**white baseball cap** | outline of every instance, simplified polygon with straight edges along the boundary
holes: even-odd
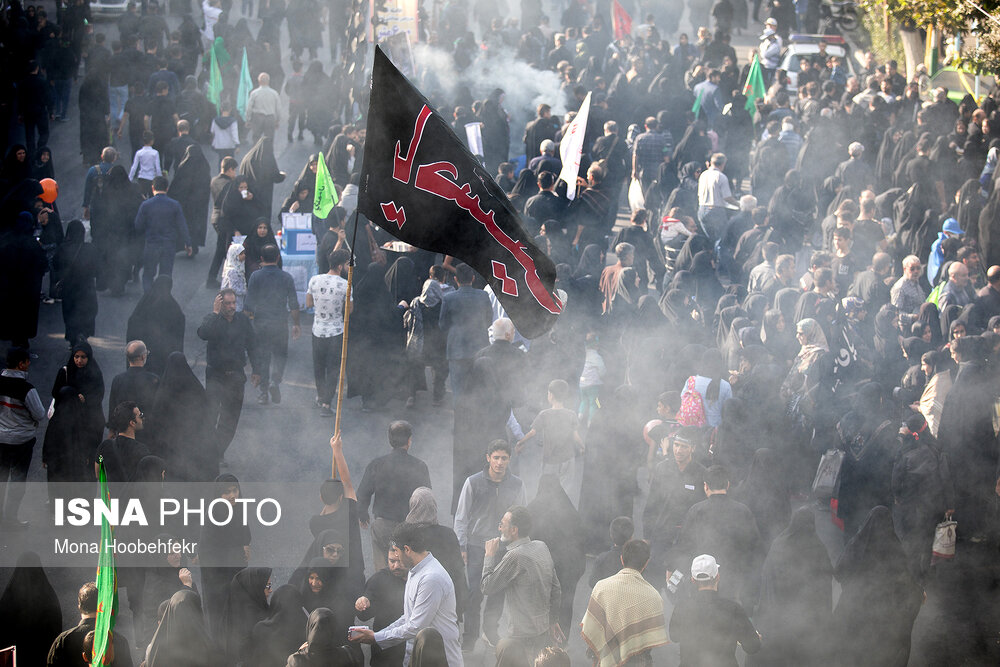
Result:
[[[691,569],[691,575],[694,580],[699,581],[712,581],[719,575],[719,566],[716,560],[713,556],[707,554],[703,554],[693,558]]]

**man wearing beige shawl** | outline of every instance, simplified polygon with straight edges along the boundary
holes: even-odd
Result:
[[[618,667],[625,665],[632,667],[649,666],[653,664],[651,649],[668,643],[663,613],[663,604],[659,592],[641,576],[650,558],[650,545],[643,540],[630,540],[622,548],[622,569],[616,574],[598,582],[592,592],[582,624],[582,636],[589,649],[588,654],[593,658],[595,667]]]

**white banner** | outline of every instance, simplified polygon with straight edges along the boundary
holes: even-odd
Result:
[[[467,143],[471,153],[477,157],[482,163],[484,155],[482,135],[482,122],[472,122],[465,124]]]
[[[582,152],[588,120],[591,96],[589,91],[576,116],[569,126],[560,143],[560,155],[562,163],[562,169],[559,175],[559,179],[567,183],[567,198],[571,200],[575,199],[576,183],[579,172]]]

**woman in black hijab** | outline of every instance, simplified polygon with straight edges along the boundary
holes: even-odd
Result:
[[[103,80],[99,71],[90,71],[80,85],[79,94],[80,131],[80,146],[84,165],[96,164],[99,160],[101,151],[108,143],[109,136],[107,119],[110,114],[110,104],[107,80]]]
[[[4,195],[15,186],[30,177],[31,166],[30,165],[26,147],[22,144],[15,144],[9,148],[3,161],[2,170],[0,170],[0,180],[2,180]]]
[[[763,546],[769,547],[771,543],[788,523],[791,511],[789,499],[790,493],[777,455],[772,449],[762,448],[755,452],[747,477],[734,492],[733,498],[747,506],[753,512],[760,534]]]
[[[341,645],[340,638],[346,638],[346,634],[337,634],[337,622],[333,612],[326,608],[317,608],[310,613],[306,626],[306,646],[288,657],[288,665],[308,667],[353,667],[364,664],[364,657],[358,644]]]
[[[243,242],[246,258],[245,276],[248,284],[252,273],[258,270],[262,264],[262,249],[268,245],[278,245],[275,235],[268,220],[263,217],[258,217],[255,221],[251,232]],[[283,264],[279,253],[278,266]]]
[[[296,651],[306,639],[306,626],[307,618],[302,597],[298,590],[293,586],[286,584],[273,591],[269,603],[269,617],[256,623],[251,634],[246,664],[250,667],[284,667],[288,656]]]
[[[66,363],[57,373],[51,394],[54,399],[60,396],[60,390],[67,386],[74,389],[83,407],[80,425],[80,443],[83,450],[78,453],[82,457],[73,463],[83,467],[72,476],[78,481],[87,481],[92,479],[93,469],[91,465],[96,458],[96,450],[102,439],[105,422],[102,402],[104,398],[105,386],[101,369],[93,354],[92,348],[86,341],[80,340],[73,345],[69,358]]]
[[[86,474],[89,462],[83,460],[82,433],[81,426],[84,422],[85,412],[84,404],[79,400],[77,388],[70,386],[62,386],[56,394],[54,406],[55,410],[47,425],[42,452],[42,461],[46,471],[48,484],[89,480]],[[50,486],[50,497],[55,496],[55,489]]]
[[[249,238],[253,233],[258,219],[265,216],[265,210],[257,196],[257,188],[253,180],[244,175],[240,174],[225,186],[221,194],[222,201],[220,226],[227,230],[231,230]]]
[[[682,166],[679,172],[679,184],[669,195],[664,210],[669,211],[675,208],[679,208],[682,215],[692,218],[696,217],[698,205],[698,179],[703,168],[704,162],[689,161]]]
[[[270,220],[273,209],[273,191],[274,185],[283,182],[286,176],[278,167],[274,154],[274,141],[272,136],[265,134],[255,144],[240,161],[239,173],[248,177],[255,186],[254,193],[260,207],[261,215]]]
[[[404,353],[405,337],[402,325],[402,313],[386,285],[386,266],[372,261],[362,278],[358,281],[353,297],[356,303],[366,305],[352,312],[352,332],[348,345],[347,397],[361,396],[363,409],[368,409],[386,402],[389,395],[397,388],[386,386],[385,380],[400,369],[392,369],[392,364],[401,359]]]
[[[95,330],[98,307],[96,284],[99,265],[97,253],[92,244],[85,242],[85,228],[80,220],[74,219],[68,223],[64,240],[57,251],[55,259],[55,271],[60,274],[62,283],[62,313],[66,331],[65,339],[71,343],[81,338],[85,339],[95,335]]]
[[[870,511],[857,534],[848,542],[834,569],[834,575],[841,585],[842,591],[834,612],[835,641],[840,665],[866,667],[906,667],[909,658],[912,627],[923,600],[923,592],[908,570],[904,550],[894,530],[889,510],[884,506],[877,506]]]
[[[249,527],[235,521],[219,526],[207,522],[201,529],[199,539],[199,562],[206,615],[214,635],[225,640],[225,625],[224,621],[231,584],[236,575],[246,569],[236,564],[248,562],[252,537]],[[216,497],[225,499],[232,504],[240,497],[241,491],[239,481],[233,474],[222,474],[214,479]]]
[[[26,551],[19,556],[10,579],[0,598],[0,646],[17,645],[18,662],[27,665],[45,665],[47,655],[52,643],[62,630],[62,615],[59,600],[43,569],[38,554]]]
[[[528,199],[538,193],[537,176],[534,172],[529,169],[523,169],[518,176],[517,180],[508,196],[509,200],[519,214],[523,214],[525,205]]]
[[[421,293],[421,284],[417,278],[413,261],[408,257],[402,256],[397,259],[385,273],[384,280],[385,285],[392,297],[393,302],[397,304],[404,302],[408,304]]]
[[[587,566],[583,540],[585,533],[582,519],[555,474],[543,474],[539,481],[537,496],[526,506],[532,518],[532,539],[541,540],[548,545],[563,594],[559,618],[560,625],[571,626],[573,615],[573,604],[577,584]]]
[[[715,442],[713,452],[717,460],[725,465],[730,472],[731,483],[736,484],[745,478],[752,461],[755,460],[755,447],[760,443],[759,432],[753,428],[754,418],[749,403],[735,396],[723,403],[721,410],[721,419],[716,431]]]
[[[576,310],[582,317],[599,317],[601,313],[601,307],[603,296],[599,288],[600,278],[605,265],[605,252],[598,244],[589,244],[583,250],[576,268],[568,285],[568,293],[570,302],[575,304]]]
[[[167,358],[174,352],[183,353],[183,346],[186,318],[180,306],[171,294],[172,277],[160,274],[154,279],[151,289],[143,294],[129,318],[127,323],[126,340],[141,340],[145,342],[149,353],[145,367],[146,371],[162,375],[166,366]]]
[[[672,157],[672,163],[685,166],[692,162],[702,165],[706,163],[711,152],[712,144],[706,133],[707,128],[705,122],[699,120],[688,126],[682,138],[675,146]]]
[[[39,181],[46,178],[55,178],[51,149],[45,145],[37,149],[31,164],[30,177],[31,178]]]
[[[251,636],[255,625],[268,617],[268,601],[271,591],[271,568],[261,567],[247,567],[236,574],[230,583],[225,609],[223,615],[223,634],[225,645],[225,651],[232,664],[244,664],[250,655],[248,651]]]
[[[207,626],[202,612],[201,599],[198,594],[193,591],[185,589],[177,592],[171,597],[150,645],[148,654],[147,667],[176,667],[181,664],[187,667],[217,667],[226,663],[224,656],[208,633]]]
[[[717,302],[724,292],[716,274],[714,258],[711,251],[699,251],[694,257],[690,270],[696,281],[695,297],[697,302],[706,307],[710,307]]]
[[[765,312],[761,330],[761,340],[765,348],[777,362],[787,365],[792,357],[794,339],[789,328],[788,323],[779,309],[775,308]]]
[[[754,618],[755,625],[768,640],[762,643],[761,651],[747,659],[747,666],[790,667],[818,667],[830,664],[832,646],[817,629],[829,627],[832,615],[832,582],[833,570],[827,550],[817,535],[812,509],[804,507],[796,510],[785,530],[774,539],[763,564],[760,595]]]
[[[334,607],[336,603],[336,592],[334,584],[334,568],[328,560],[320,555],[311,558],[307,567],[302,570],[305,575],[299,586],[300,596],[302,600],[302,605],[306,612],[311,612],[316,609]]]
[[[679,273],[693,270],[694,262],[694,257],[701,252],[712,252],[713,246],[711,239],[699,232],[694,234],[687,239],[679,252],[674,264],[675,276]],[[703,304],[703,307],[707,309],[713,307],[715,303],[714,301],[710,304]],[[722,291],[720,287],[720,297]]]
[[[102,188],[94,194],[91,207],[91,229],[102,258],[103,265],[98,277],[98,285],[109,288],[112,296],[119,296],[124,293],[124,287],[131,275],[131,267],[140,261],[142,237],[134,233],[134,221],[139,207],[143,200],[129,179],[126,170],[120,165],[114,165],[106,177]]]
[[[942,330],[940,315],[937,305],[931,302],[926,302],[920,305],[917,316],[917,320],[930,326],[931,330],[931,345],[938,348],[944,343],[944,333]]]
[[[187,585],[181,578],[181,572],[189,566],[180,553],[157,556],[154,565],[144,569],[142,580],[142,617],[141,622],[133,617],[133,624],[136,629],[136,646],[148,646],[157,625],[157,615],[160,605],[170,600],[173,595],[179,591],[186,590],[197,592],[193,580]],[[167,534],[155,535],[157,541],[162,540],[164,544],[172,542],[177,543],[177,539]],[[159,512],[158,505],[152,511]],[[192,571],[188,570],[186,575],[190,576]],[[144,457],[149,460],[158,457]]]
[[[855,397],[852,410],[843,416],[836,426],[845,455],[840,475],[837,514],[845,523],[845,535],[853,535],[869,511],[876,505],[891,505],[891,472],[898,449],[896,438],[896,430],[883,407],[883,394],[881,384],[870,382],[860,387]]]
[[[187,147],[169,186],[167,194],[178,201],[181,205],[189,231],[194,252],[198,253],[198,248],[205,245],[210,198],[210,184],[212,177],[211,169],[200,146],[194,144]]]
[[[584,553],[599,553],[606,549],[607,527],[615,516],[632,516],[634,499],[639,491],[636,476],[638,461],[644,461],[648,448],[642,437],[642,423],[637,412],[639,405],[632,387],[620,386],[609,395],[600,396],[601,406],[594,416],[585,438],[585,453],[583,475],[583,488],[590,490],[580,498],[579,514],[584,518]]]
[[[169,473],[173,481],[208,481],[217,475],[219,458],[215,433],[210,417],[210,411],[204,387],[191,370],[184,355],[178,351],[169,355],[152,407],[147,416],[150,439],[167,462]]]

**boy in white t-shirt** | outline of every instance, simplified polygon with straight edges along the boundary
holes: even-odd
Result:
[[[345,248],[330,252],[330,270],[325,274],[313,276],[308,283],[306,301],[307,308],[314,308],[312,331],[312,342],[314,373],[317,395],[316,402],[324,418],[333,416],[331,405],[337,380],[343,339],[347,282],[341,275],[349,262],[350,254]]]

